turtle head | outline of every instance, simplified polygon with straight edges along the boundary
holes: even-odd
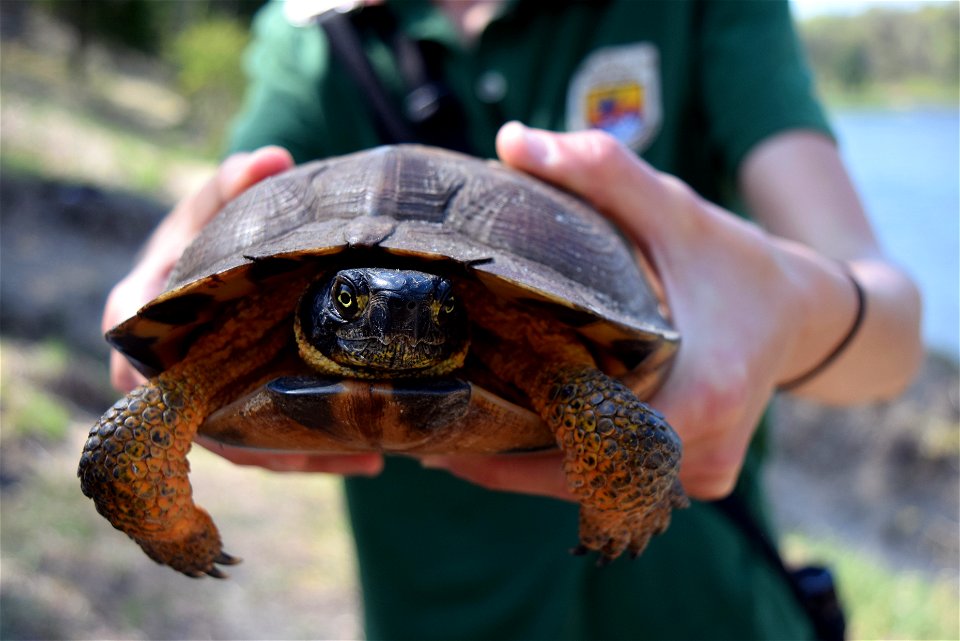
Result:
[[[441,375],[459,368],[463,363],[470,342],[466,311],[455,297],[451,280],[435,275],[418,271],[377,268],[352,268],[331,273],[313,283],[301,298],[296,316],[296,336],[301,357],[316,370],[328,374],[368,378]]]

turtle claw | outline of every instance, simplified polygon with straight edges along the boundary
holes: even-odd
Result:
[[[225,565],[229,566],[236,565],[242,562],[241,558],[233,556],[225,552],[220,551],[213,561],[212,566],[204,570],[205,575],[218,579],[227,579],[231,576],[216,565]]]
[[[609,565],[613,561],[615,557],[609,556],[606,554],[600,553],[595,564],[597,568],[603,568]]]
[[[234,565],[240,562],[240,559],[221,552],[211,563],[210,566],[199,570],[194,569],[186,570],[180,570],[183,574],[191,578],[200,579],[207,577],[207,576],[218,579],[228,579],[229,575],[218,567],[216,564],[229,565]]]
[[[205,571],[205,574],[211,577],[219,579],[225,579],[229,578],[229,575],[225,573],[215,566]]]
[[[586,366],[559,367],[547,380],[550,390],[540,409],[542,418],[553,428],[559,446],[564,452],[564,469],[570,490],[581,501],[580,532],[581,548],[600,553],[599,566],[605,565],[628,550],[633,557],[641,553],[653,535],[663,532],[669,524],[671,509],[685,506],[688,502],[678,478],[682,446],[679,438],[660,414],[640,401],[628,387],[594,368]]]
[[[214,563],[222,565],[236,565],[242,562],[242,558],[233,556],[225,552],[221,551],[218,555],[214,560]]]
[[[222,551],[219,534],[208,513],[192,505],[192,512],[181,521],[174,524],[186,531],[176,537],[165,540],[144,537],[135,539],[147,555],[155,561],[191,577],[200,578],[207,576],[227,578],[215,565],[236,565],[240,559]]]
[[[607,566],[616,558],[616,554],[612,555],[608,554],[602,550],[594,550],[581,543],[575,547],[570,549],[569,551],[572,556],[587,556],[592,552],[597,551],[598,553],[596,563],[596,567],[601,568]],[[632,554],[631,554],[632,558],[637,558]]]

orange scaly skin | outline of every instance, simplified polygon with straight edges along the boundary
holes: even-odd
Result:
[[[581,503],[580,537],[583,548],[600,552],[605,559],[614,559],[627,550],[635,557],[641,553],[653,535],[661,533],[669,526],[671,509],[687,506],[688,502],[677,477],[681,453],[680,440],[661,415],[639,400],[627,387],[592,367],[562,366],[546,370],[538,379],[537,390],[549,389],[548,395],[534,398],[535,406],[553,430],[564,455],[564,469],[569,486]]]
[[[575,552],[598,551],[605,562],[616,558],[626,551],[637,557],[653,535],[663,532],[669,526],[671,509],[686,507],[689,503],[678,478],[682,447],[678,436],[659,413],[642,403],[629,388],[601,371],[575,331],[553,320],[501,304],[481,289],[471,288],[467,298],[473,319],[499,338],[492,350],[476,344],[473,349],[491,370],[523,390],[545,422],[550,426],[564,455],[564,470],[569,487],[580,502],[580,546]]]
[[[214,564],[231,564],[239,561],[223,552],[219,534],[210,516],[193,503],[187,455],[200,424],[241,381],[273,357],[292,337],[291,323],[277,324],[293,311],[275,303],[265,304],[259,296],[251,296],[229,310],[219,330],[208,333],[192,347],[187,358],[128,394],[103,415],[90,431],[78,468],[82,491],[95,502],[98,512],[137,542],[149,557],[189,576],[225,576]],[[297,300],[293,297],[271,296],[275,300]]]

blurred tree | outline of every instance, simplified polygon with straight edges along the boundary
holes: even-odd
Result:
[[[248,40],[248,30],[239,20],[225,17],[212,17],[190,23],[170,42],[165,52],[167,58],[177,70],[177,80],[181,93],[190,101],[193,125],[207,141],[209,147],[218,146],[224,138],[225,114],[235,113],[244,89],[245,81],[241,66],[241,57]]]
[[[72,26],[76,32],[78,40],[78,52],[82,56],[93,38],[150,53],[156,52],[160,39],[160,33],[157,27],[161,15],[169,10],[174,3],[160,2],[150,2],[146,0],[43,0],[42,5],[57,17]]]
[[[960,86],[960,2],[926,3],[914,11],[891,7],[875,8],[858,15],[828,15],[816,17],[801,23],[801,33],[812,65],[823,84],[854,92],[876,85],[905,85],[921,83],[949,88]]]
[[[837,57],[836,70],[837,77],[844,89],[856,91],[862,89],[867,83],[870,77],[870,64],[868,51],[864,45],[857,43],[849,43],[842,47],[842,54]]]
[[[106,43],[120,45],[149,54],[157,54],[163,51],[167,42],[196,21],[222,17],[233,19],[246,26],[265,0],[192,0],[170,1],[146,0],[40,0],[37,6],[48,11],[72,27],[77,35],[77,53],[82,58],[90,42],[95,39]]]

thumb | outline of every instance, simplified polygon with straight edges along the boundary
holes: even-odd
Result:
[[[233,199],[253,185],[267,177],[274,175],[292,167],[294,163],[292,156],[286,149],[276,146],[266,146],[249,153],[245,152],[236,153],[225,159],[219,170],[216,180],[220,198],[222,204]]]
[[[195,193],[180,202],[174,213],[174,219],[182,218],[191,233],[196,234],[228,203],[253,185],[267,177],[281,172],[293,166],[294,160],[288,151],[278,146],[266,146],[251,152],[238,152],[226,158],[219,167],[215,175]]]
[[[607,133],[597,130],[559,133],[529,128],[517,122],[509,122],[500,129],[496,140],[498,155],[505,164],[543,179],[584,198],[615,222],[639,244],[654,250],[669,238],[675,239],[676,226],[684,224],[684,213],[692,191],[681,181],[657,171]]]

